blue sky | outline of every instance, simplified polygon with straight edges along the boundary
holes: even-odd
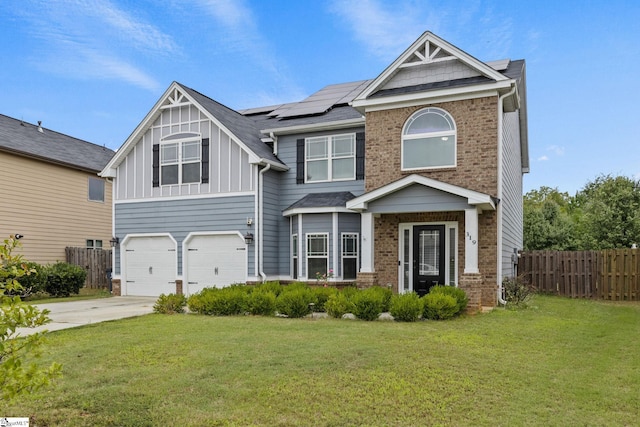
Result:
[[[526,59],[527,65],[531,173],[525,176],[525,191],[549,185],[572,194],[600,174],[624,175],[640,179],[640,4],[637,0],[581,1],[504,1],[390,0],[282,1],[253,0],[9,0],[0,2],[1,80],[0,113],[32,123],[42,120],[44,127],[115,149],[123,143],[174,79],[232,108],[239,109],[299,100],[329,84],[374,78],[427,29],[481,60]]]

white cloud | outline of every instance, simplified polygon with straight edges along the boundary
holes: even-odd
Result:
[[[550,159],[545,155],[541,156],[536,159],[539,161],[547,161]]]
[[[565,148],[560,146],[554,145],[550,145],[552,146],[548,146],[546,150],[558,156],[563,156],[565,152]]]

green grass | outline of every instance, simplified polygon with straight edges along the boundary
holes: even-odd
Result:
[[[90,288],[82,287],[77,295],[71,295],[67,297],[61,297],[55,298],[51,297],[47,294],[38,294],[28,297],[25,301],[32,304],[39,304],[59,302],[66,302],[70,301],[103,298],[107,298],[112,296],[108,289],[100,288]]]
[[[210,317],[194,315],[153,315],[50,333],[47,359],[63,363],[64,377],[48,390],[0,408],[0,416],[31,416],[31,426],[148,426],[171,425],[216,426],[236,425],[281,426],[390,426],[441,425],[614,426],[637,425],[639,413],[640,367],[640,304],[616,304],[538,296],[528,310],[514,311],[499,309],[494,312],[442,322],[429,321],[410,323],[240,317]]]

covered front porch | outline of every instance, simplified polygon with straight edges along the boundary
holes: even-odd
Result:
[[[411,175],[402,179],[367,193],[348,202],[347,208],[361,212],[361,263],[357,280],[360,286],[370,286],[375,284],[392,287],[398,293],[413,291],[423,296],[436,284],[458,286],[466,291],[470,299],[470,309],[496,305],[496,259],[497,253],[496,200],[490,196],[460,187],[417,175]]]

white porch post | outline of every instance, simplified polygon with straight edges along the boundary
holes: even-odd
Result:
[[[479,273],[478,266],[478,212],[477,208],[465,209],[465,261],[464,274],[475,274]]]
[[[372,213],[361,213],[361,263],[360,272],[365,273],[374,273],[374,222]]]

